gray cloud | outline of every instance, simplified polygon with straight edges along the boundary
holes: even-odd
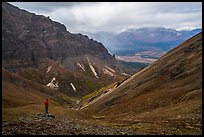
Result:
[[[12,4],[17,6],[21,8],[37,14],[42,14],[46,16],[50,16],[51,19],[58,21],[66,25],[67,29],[72,32],[79,32],[86,31],[90,32],[103,31],[111,31],[118,32],[129,28],[148,27],[155,27],[159,26],[164,27],[170,27],[176,29],[187,27],[202,27],[202,2],[144,2],[113,2],[115,3],[107,2],[48,2],[10,2]]]
[[[26,9],[30,11],[37,12],[50,12],[58,8],[69,8],[75,6],[84,5],[82,4],[87,4],[89,3],[81,2],[8,2],[19,7],[23,7],[21,8]]]
[[[54,5],[55,5],[53,1],[53,3],[49,3],[41,2],[43,3],[35,2],[10,2],[10,3],[19,7],[20,8],[24,8],[22,9],[28,10],[32,12],[40,11],[41,12],[49,12],[53,10],[54,9]],[[64,5],[58,4],[58,6],[62,6]]]

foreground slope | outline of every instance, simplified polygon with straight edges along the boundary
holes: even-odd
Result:
[[[27,116],[31,114],[42,113],[44,112],[44,101],[47,97],[48,98],[50,103],[51,108],[50,112],[59,115],[64,115],[65,109],[64,105],[65,106],[72,106],[72,105],[76,100],[67,96],[63,94],[50,89],[50,88],[31,81],[23,78],[4,69],[2,69],[2,120],[10,120],[18,118],[18,117]]]
[[[60,135],[112,135],[117,134],[121,135],[128,134],[140,134],[136,131],[132,130],[128,128],[121,128],[110,126],[96,124],[92,122],[86,120],[92,117],[88,114],[82,113],[77,111],[69,108],[76,102],[76,98],[71,98],[66,95],[60,93],[47,87],[23,78],[15,74],[10,72],[5,69],[2,69],[2,75],[3,73],[2,82],[2,134],[5,135]],[[44,115],[44,102],[45,98],[49,98],[49,115]]]
[[[140,130],[145,130],[146,132],[153,133],[162,134],[163,131],[166,134],[201,134],[202,124],[202,107],[202,56],[202,33],[200,33],[178,46],[163,56],[158,60],[149,66],[134,75],[119,85],[114,86],[107,92],[101,96],[97,97],[85,105],[81,107],[81,111],[91,113],[94,115],[99,115],[101,119],[106,119],[110,121],[135,124],[136,128]]]

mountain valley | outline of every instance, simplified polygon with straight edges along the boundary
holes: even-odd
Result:
[[[146,28],[140,29],[140,36],[138,30],[130,30],[117,35],[110,33],[103,32],[99,37],[104,40],[111,39],[115,46],[119,48],[117,52],[106,47],[107,42],[99,42],[84,34],[74,34],[68,31],[66,27],[62,24],[42,15],[37,15],[14,6],[4,1],[2,4],[2,134],[5,135],[202,135],[202,30],[186,31],[176,31],[171,29],[159,28]],[[44,103],[45,99],[49,99],[49,113],[45,115],[45,110]],[[150,38],[149,31],[156,32],[159,38]],[[124,44],[129,44],[130,49],[124,50]],[[139,41],[142,46],[137,44],[136,49],[134,44]],[[171,34],[180,33],[179,37]],[[166,43],[168,47],[163,47]],[[158,32],[159,29],[162,33]]]

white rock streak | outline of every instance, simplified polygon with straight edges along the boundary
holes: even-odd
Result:
[[[103,73],[113,77],[115,75],[113,73],[108,70],[104,68],[102,69],[103,71]]]
[[[71,83],[70,84],[74,91],[76,91],[76,90],[75,86]]]
[[[107,66],[105,66],[105,67],[114,73],[116,73],[114,72],[116,71],[111,68]]]
[[[59,88],[58,83],[58,81],[57,83],[55,78],[54,76],[50,83],[46,84],[48,85],[45,85],[53,89],[57,90]]]
[[[90,62],[89,58],[87,56],[87,60],[89,64],[90,69],[91,69],[95,76],[95,77],[99,79],[99,77],[94,68]]]
[[[96,78],[99,78],[98,75],[95,70],[93,66],[89,63],[89,65]]]
[[[45,73],[47,73],[51,70],[52,66],[50,66],[47,68],[47,72]]]
[[[77,66],[79,66],[85,73],[85,66],[84,68],[83,64],[80,64],[78,61]]]
[[[123,73],[122,74],[126,76],[131,76],[129,74]]]

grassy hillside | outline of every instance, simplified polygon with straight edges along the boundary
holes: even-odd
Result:
[[[31,114],[44,113],[44,101],[47,97],[48,98],[50,103],[50,113],[56,114],[59,115],[64,115],[65,111],[65,107],[63,106],[70,106],[77,101],[75,98],[72,98],[60,93],[53,90],[47,87],[22,78],[16,75],[11,73],[4,69],[2,69],[2,75],[3,73],[2,82],[2,120],[10,120],[15,119],[19,117],[29,115]]]
[[[80,103],[77,98],[70,97],[62,93],[21,77],[2,68],[2,121],[12,121],[21,117],[26,117],[32,114],[44,113],[44,101],[47,97],[50,102],[49,112],[61,118],[67,117],[81,120],[86,123],[84,126],[92,124],[93,125],[103,125],[107,127],[112,127],[124,129],[130,129],[139,133],[150,134],[165,134],[175,135],[180,134],[201,135],[202,129],[202,35],[200,33],[169,52],[155,62],[140,71],[129,78],[123,79],[122,81],[112,84],[83,97]],[[75,111],[76,106],[80,109]],[[73,132],[76,131],[74,127]],[[90,86],[96,86],[90,84]]]
[[[81,111],[95,115],[101,116],[105,120],[128,124],[136,128],[137,130],[144,131],[150,134],[201,134],[202,124],[202,48],[202,35],[201,33],[188,40],[169,52],[152,64],[131,77],[110,92],[93,103],[89,103],[85,108],[81,109]]]

